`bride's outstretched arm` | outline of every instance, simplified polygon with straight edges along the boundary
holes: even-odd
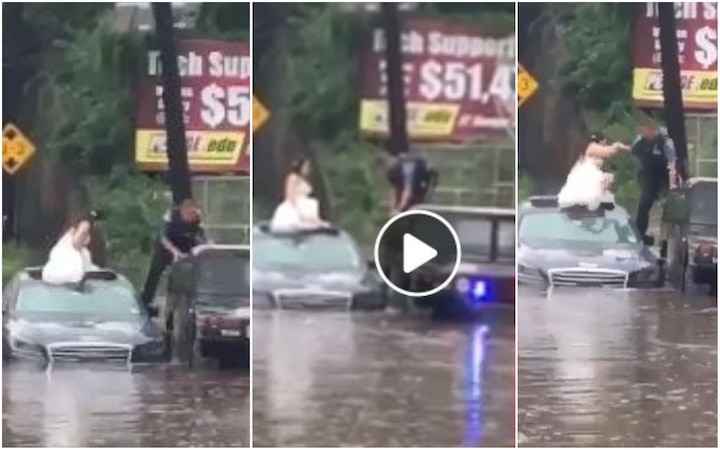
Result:
[[[629,150],[629,147],[624,144],[617,142],[610,145],[604,145],[592,142],[588,147],[586,151],[586,155],[592,157],[605,159],[610,157],[622,150]]]

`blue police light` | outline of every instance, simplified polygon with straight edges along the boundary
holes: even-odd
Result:
[[[471,305],[476,305],[483,303],[492,302],[496,300],[495,290],[493,285],[489,280],[467,278],[461,277],[456,283],[456,289],[465,299],[466,297]]]
[[[495,296],[492,287],[491,283],[485,280],[477,279],[479,280],[472,280],[470,284],[470,288],[468,293],[470,298],[471,303],[491,302],[495,300]]]

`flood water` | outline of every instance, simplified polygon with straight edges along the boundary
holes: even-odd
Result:
[[[48,373],[34,367],[12,363],[3,366],[3,446],[65,447],[92,446],[131,447],[249,446],[249,375],[247,371],[220,371],[210,368],[189,369],[167,366],[152,366],[142,367],[131,372],[119,368],[101,367],[70,367],[58,368]]]
[[[444,325],[383,314],[291,311],[255,311],[253,329],[253,444],[259,446],[515,446],[515,354],[513,313],[494,318],[485,325]]]
[[[520,446],[592,446],[717,447],[717,300],[706,297],[683,297],[671,291],[555,291],[550,298],[522,289],[518,294],[518,438]]]

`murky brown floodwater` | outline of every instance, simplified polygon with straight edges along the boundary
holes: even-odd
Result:
[[[550,299],[522,290],[518,294],[518,394],[519,446],[652,446],[656,447],[717,446],[717,300],[704,297],[686,297],[667,291],[623,292],[587,291],[571,293],[556,291]]]
[[[193,370],[167,366],[146,366],[131,373],[122,370],[104,367],[58,368],[49,376],[41,370],[17,364],[3,366],[3,446],[63,447],[92,446],[134,447],[247,446],[249,439],[249,379],[247,371],[222,371],[200,368]]]
[[[515,415],[514,376],[514,330],[512,313],[501,317],[488,326],[457,326],[441,325],[378,314],[314,312],[256,312],[254,317],[253,418],[253,444],[257,446],[514,446]]]

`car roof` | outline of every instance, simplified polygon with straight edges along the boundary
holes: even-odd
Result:
[[[342,229],[335,226],[330,230],[305,230],[297,232],[273,232],[269,230],[269,223],[263,222],[253,226],[253,234],[258,235],[271,236],[280,239],[298,239],[307,238],[315,236],[334,236],[343,239],[352,239],[349,233]]]
[[[216,250],[223,251],[225,250],[232,251],[250,252],[250,246],[248,245],[217,244],[203,244],[205,245],[196,246],[192,251],[192,255],[196,256],[202,253]]]
[[[515,208],[509,208],[476,206],[449,205],[429,204],[420,204],[412,207],[411,210],[425,210],[441,214],[462,214],[488,216],[501,216],[499,217],[515,216]]]
[[[528,214],[554,211],[560,213],[564,213],[564,210],[552,202],[557,202],[557,196],[532,196],[523,201],[518,209],[518,212],[524,214]],[[629,217],[629,214],[627,210],[615,202],[613,210],[605,210],[604,215],[614,217]],[[588,215],[598,215],[601,213],[592,213],[588,212]]]
[[[701,183],[716,184],[717,184],[717,178],[709,177],[692,177],[688,179],[689,186],[693,186]]]
[[[109,269],[103,269],[92,273],[98,274],[99,278],[91,278],[85,281],[85,285],[95,288],[108,285],[125,288],[133,292],[134,296],[136,292],[134,286],[126,277]],[[45,286],[49,288],[58,287],[64,287],[70,289],[68,285],[48,283],[41,279],[42,267],[26,267],[17,273],[14,278],[18,283],[18,287],[29,286]]]

